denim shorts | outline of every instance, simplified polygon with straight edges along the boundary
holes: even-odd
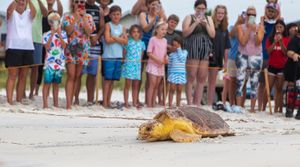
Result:
[[[43,45],[38,43],[34,43],[34,49],[35,49],[33,53],[33,64],[42,64],[42,55]]]
[[[84,66],[83,71],[82,69],[82,74],[86,74],[97,75],[98,63],[98,59],[96,58],[90,58],[89,62],[87,66]]]

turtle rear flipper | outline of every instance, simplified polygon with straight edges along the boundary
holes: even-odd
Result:
[[[199,140],[201,139],[201,135],[194,134],[190,134],[180,130],[176,129],[174,130],[170,133],[170,137],[173,141],[178,142],[185,142],[185,143],[198,141]]]

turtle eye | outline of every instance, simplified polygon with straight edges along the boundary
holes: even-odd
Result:
[[[152,128],[148,127],[147,126],[146,131],[151,131],[151,129]]]

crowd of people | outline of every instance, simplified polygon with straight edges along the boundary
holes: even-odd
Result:
[[[297,94],[300,90],[300,71],[298,65],[300,50],[300,30],[298,25],[293,23],[286,26],[278,0],[267,0],[264,16],[258,17],[255,6],[250,6],[239,14],[234,25],[229,27],[228,12],[227,7],[223,5],[216,5],[210,17],[206,0],[195,0],[192,13],[185,17],[182,24],[182,33],[176,31],[180,19],[175,13],[167,16],[160,0],[137,0],[132,9],[131,14],[137,18],[137,22],[127,30],[120,22],[122,17],[122,8],[114,4],[113,0],[70,0],[70,10],[65,13],[60,0],[13,0],[7,10],[7,31],[5,65],[8,71],[6,90],[8,103],[14,105],[13,94],[17,79],[16,94],[16,101],[20,103],[27,103],[25,91],[27,74],[31,71],[31,77],[29,99],[34,100],[34,95],[38,95],[39,87],[43,81],[43,108],[49,108],[48,101],[51,84],[53,88],[54,107],[58,107],[58,101],[59,85],[62,81],[62,77],[65,70],[67,78],[65,86],[66,96],[66,108],[71,109],[73,105],[80,105],[79,97],[82,75],[87,74],[86,84],[87,94],[87,105],[93,105],[95,101],[94,93],[97,81],[97,74],[102,76],[103,107],[110,108],[113,94],[114,82],[125,77],[124,94],[124,107],[148,107],[152,108],[158,105],[166,105],[168,96],[168,107],[174,107],[173,97],[176,92],[176,106],[181,106],[181,95],[184,88],[186,92],[187,105],[201,106],[204,89],[207,82],[207,106],[226,111],[239,113],[244,111],[246,82],[250,81],[251,112],[266,110],[267,98],[266,89],[275,89],[275,112],[283,113],[283,91],[286,87],[287,104],[286,117],[293,117],[294,109],[300,106],[300,100]],[[224,71],[223,84],[222,103],[215,103],[215,93],[217,76],[220,70]],[[146,73],[145,88],[145,103],[139,99],[144,71]],[[132,103],[129,103],[129,91],[132,87]],[[295,118],[300,119],[299,109]],[[269,72],[266,76],[263,72],[264,68]],[[98,70],[100,66],[99,56],[101,56],[101,70]],[[53,10],[56,3],[58,10]],[[258,107],[255,105],[258,98]]]

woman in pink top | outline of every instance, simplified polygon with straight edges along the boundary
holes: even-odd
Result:
[[[160,83],[165,72],[164,68],[167,61],[167,40],[163,37],[166,35],[168,26],[166,23],[162,22],[157,24],[155,28],[154,36],[150,39],[148,47],[147,52],[149,58],[146,70],[148,77],[148,83],[149,83],[147,91],[147,95],[146,99],[148,108],[149,107],[154,107],[155,99],[157,92],[159,84]]]
[[[256,21],[256,9],[253,7],[248,7],[247,11],[246,22],[238,27],[238,33],[239,49],[240,55],[238,55],[236,59],[237,71],[237,104],[239,107],[235,109],[234,108],[235,112],[239,112],[242,110],[240,106],[242,105],[242,98],[243,90],[242,92],[243,87],[246,77],[247,69],[251,70],[250,71],[251,97],[251,108],[250,112],[255,112],[254,108],[255,106],[257,96],[258,80],[259,74],[261,70],[263,59],[262,52],[262,48],[261,44],[264,36],[264,27],[261,25],[257,25],[255,19]]]

